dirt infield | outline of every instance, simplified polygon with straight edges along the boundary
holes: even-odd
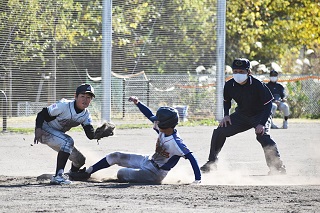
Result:
[[[51,174],[55,169],[56,153],[46,146],[41,144],[33,145],[33,135],[4,133],[0,135],[0,212],[7,212],[174,212],[310,212],[320,212],[320,121],[305,122],[292,120],[288,129],[272,130],[271,134],[277,143],[282,158],[287,168],[287,176],[267,176],[268,169],[266,165],[262,149],[255,139],[254,130],[239,134],[228,139],[220,154],[218,171],[203,175],[202,185],[189,185],[193,180],[193,172],[187,160],[181,159],[177,166],[172,170],[161,185],[152,185],[117,183],[111,180],[116,177],[117,166],[97,172],[89,182],[75,182],[68,186],[51,186],[48,179],[36,179],[43,174]],[[71,132],[77,146],[87,157],[87,166],[99,160],[108,153],[114,151],[123,151],[146,154],[153,153],[157,136],[152,129],[123,129],[115,131],[115,135],[101,140],[99,144],[95,141],[88,140],[83,132]],[[177,127],[187,146],[192,150],[200,165],[207,161],[209,146],[212,131],[215,127]],[[67,169],[71,166],[68,162]]]

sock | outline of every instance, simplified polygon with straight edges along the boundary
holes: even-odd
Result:
[[[71,154],[61,151],[58,152],[57,161],[56,171],[55,175],[62,174],[63,174],[64,169],[68,159],[70,155]]]
[[[64,170],[63,169],[59,169],[57,173],[56,172],[56,177],[57,175],[62,176],[64,172]]]
[[[73,164],[72,162],[71,168],[71,172],[75,172],[79,171],[80,168],[77,167],[73,165]]]
[[[99,170],[110,167],[110,165],[107,161],[106,158],[101,159],[99,162],[98,162],[92,166],[87,169],[86,172],[90,173],[91,174]]]
[[[288,116],[284,116],[284,120],[287,121],[288,120]]]

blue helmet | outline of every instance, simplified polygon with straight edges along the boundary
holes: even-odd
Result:
[[[179,116],[177,110],[174,108],[166,106],[165,106],[158,108],[156,115],[151,118],[151,120],[156,121],[156,120],[159,121],[158,126],[158,127],[162,129],[173,128],[178,124]]]

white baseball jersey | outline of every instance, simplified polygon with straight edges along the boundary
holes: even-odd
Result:
[[[81,124],[86,125],[92,125],[92,119],[88,110],[89,109],[85,109],[81,112],[77,114],[74,107],[75,101],[76,100],[71,100],[63,99],[58,102],[49,106],[48,108],[48,112],[51,117],[55,117],[57,118],[49,122],[47,122],[48,126],[56,130],[59,130],[63,132],[67,132],[69,130],[73,127],[75,127]]]
[[[167,169],[171,169],[176,164],[179,159],[179,158],[172,159],[175,156],[183,157],[190,152],[189,150],[183,142],[183,141],[180,137],[176,129],[174,130],[174,134],[167,136],[164,133],[160,132],[157,140],[155,153],[153,154],[152,159],[159,167],[161,167],[166,164],[169,164],[165,166]],[[171,162],[167,162],[170,160],[171,159]]]
[[[84,109],[82,112],[78,113],[76,112],[74,107],[75,103],[75,100],[70,100],[62,99],[56,103],[51,105],[47,107],[49,115],[56,118],[50,122],[44,121],[42,128],[44,132],[42,137],[42,141],[53,149],[57,151],[63,151],[71,154],[70,158],[76,160],[73,160],[74,165],[83,165],[82,163],[78,163],[76,154],[71,152],[74,148],[74,141],[70,136],[64,133],[74,127],[81,125],[79,124],[87,125],[92,124],[92,120],[88,109]]]

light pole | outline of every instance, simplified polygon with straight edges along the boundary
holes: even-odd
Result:
[[[102,93],[101,118],[102,121],[111,121],[111,80],[112,50],[112,0],[103,0],[102,31],[102,86],[103,88]]]
[[[223,119],[223,89],[225,82],[225,51],[226,29],[225,25],[226,19],[226,0],[218,0],[217,3],[217,53],[216,51],[217,57],[217,65],[216,80],[217,78],[216,85],[216,111],[215,116],[217,121],[218,120],[219,121]]]

